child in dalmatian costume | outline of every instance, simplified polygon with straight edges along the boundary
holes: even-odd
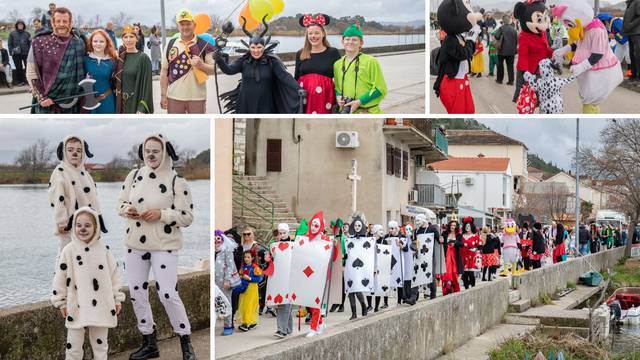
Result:
[[[66,230],[70,232],[70,243],[64,247],[58,258],[57,268],[53,281],[51,303],[58,308],[65,319],[65,325],[67,329],[66,360],[82,360],[85,329],[88,329],[90,342],[93,352],[93,359],[106,360],[108,349],[108,329],[117,327],[117,317],[121,309],[121,304],[125,299],[125,295],[120,289],[120,282],[117,263],[109,249],[100,241],[99,214],[90,207],[80,207],[70,218]]]
[[[178,158],[172,145],[162,134],[147,136],[139,147],[138,154],[145,166],[132,170],[126,178],[118,200],[118,214],[127,219],[125,234],[125,246],[127,250],[125,256],[126,272],[134,310],[138,323],[138,328],[143,336],[143,345],[130,356],[130,360],[141,360],[160,356],[157,345],[152,311],[148,300],[149,280],[149,271],[153,269],[158,295],[169,318],[174,331],[179,335],[184,360],[195,360],[196,358],[190,343],[190,324],[183,304],[178,293],[177,278],[178,253],[182,246],[183,240],[181,228],[189,226],[193,221],[191,192],[186,181],[175,172],[173,164]]]
[[[92,207],[100,215],[100,206],[97,196],[96,186],[90,174],[85,168],[85,159],[93,157],[86,142],[78,136],[72,135],[66,137],[59,143],[56,154],[60,162],[55,168],[50,177],[48,195],[50,205],[53,209],[54,221],[54,233],[59,239],[58,255],[69,242],[71,238],[66,228],[73,213],[81,207]],[[102,217],[98,215],[100,227],[106,232]]]
[[[568,32],[578,38],[577,42],[555,50],[553,54],[554,59],[560,58],[571,51],[575,51],[571,64],[570,70],[577,78],[579,89],[579,94],[583,104],[583,113],[600,113],[599,106],[623,80],[623,74],[618,60],[610,48],[607,30],[604,25],[598,18],[594,18],[593,10],[586,0],[562,0],[553,9],[553,15],[563,21],[568,28]]]
[[[527,71],[523,74],[524,78],[538,95],[538,103],[541,114],[554,114],[563,113],[563,100],[561,91],[563,87],[576,79],[575,75],[564,78],[556,76],[554,72],[560,70],[560,66],[550,59],[547,58],[540,61],[538,65],[540,75],[539,79],[533,74]]]

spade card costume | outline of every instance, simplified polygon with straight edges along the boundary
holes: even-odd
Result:
[[[424,226],[417,228],[413,235],[413,239],[417,242],[415,258],[413,268],[412,287],[417,287],[423,285],[431,284],[434,279],[432,271],[433,259],[434,233],[428,230],[427,224],[424,224]]]
[[[143,335],[154,334],[154,324],[152,311],[148,300],[149,282],[149,271],[153,269],[158,295],[171,322],[174,332],[180,335],[189,335],[191,331],[185,308],[178,294],[177,279],[178,251],[182,248],[183,238],[180,228],[190,226],[193,220],[191,192],[185,179],[177,175],[172,164],[178,158],[171,143],[161,134],[147,136],[139,147],[139,157],[146,162],[143,167],[131,171],[125,179],[118,201],[118,213],[126,218],[125,233],[125,246],[127,250],[125,256],[126,270],[131,297],[137,299],[132,304],[138,323],[138,328]],[[146,143],[151,139],[162,143],[162,151],[159,165],[155,169],[146,164],[156,155],[145,155],[144,150]],[[147,210],[160,209],[160,220],[149,222],[136,218],[127,217],[127,211],[133,207],[139,215]]]
[[[349,228],[349,237],[345,240],[346,256],[345,270],[344,271],[345,290],[349,295],[349,300],[352,313],[351,319],[356,319],[356,309],[355,298],[357,297],[362,309],[363,317],[367,314],[366,306],[362,292],[372,292],[374,287],[373,281],[374,279],[375,243],[372,237],[366,237],[366,225],[361,216],[355,216],[352,221]]]
[[[59,257],[53,283],[51,302],[58,309],[66,308],[68,316],[65,321],[65,325],[68,330],[66,350],[66,359],[83,359],[84,328],[88,328],[95,359],[106,360],[108,347],[107,338],[108,328],[113,328],[117,326],[116,306],[125,300],[125,295],[120,289],[120,282],[117,263],[109,249],[100,240],[100,229],[96,226],[93,236],[88,243],[77,238],[75,231],[78,214],[85,213],[93,217],[95,225],[100,223],[98,212],[88,207],[81,207],[70,218],[68,229],[71,233],[71,241],[62,251]]]
[[[59,247],[58,254],[70,241],[69,233],[60,233],[59,227],[64,227],[68,225],[69,220],[75,211],[82,207],[90,207],[100,214],[100,207],[97,195],[96,186],[90,174],[85,168],[85,159],[93,157],[89,149],[88,143],[78,136],[67,136],[59,144],[57,148],[57,156],[60,162],[55,168],[52,173],[49,181],[48,198],[54,213],[54,234],[59,237]],[[66,149],[67,143],[72,139],[78,141],[81,145],[82,151],[79,155],[82,159],[77,167],[70,163]],[[100,226],[104,228],[102,216],[98,215]]]
[[[247,52],[241,57],[229,65],[220,53],[216,53],[216,61],[222,72],[228,75],[242,73],[242,78],[237,88],[233,90],[220,95],[221,100],[225,101],[225,113],[252,114],[258,114],[281,113],[285,114],[300,113],[302,101],[299,84],[287,71],[285,66],[279,58],[273,53],[278,42],[270,42],[271,36],[265,36],[269,28],[267,23],[263,20],[265,30],[260,33],[251,34],[246,29],[246,21],[243,17],[243,30],[249,38],[249,43],[240,40],[247,49],[239,49],[238,52]],[[249,52],[250,45],[264,45],[264,51],[261,57],[256,60]]]
[[[475,108],[467,74],[470,67],[470,62],[475,52],[475,42],[480,32],[480,28],[476,23],[479,14],[473,14],[468,0],[444,0],[437,9],[437,18],[442,30],[446,31],[446,36],[439,51],[438,60],[438,74],[433,89],[448,113],[475,113]],[[469,32],[466,37],[462,35]],[[472,24],[469,19],[473,20]]]

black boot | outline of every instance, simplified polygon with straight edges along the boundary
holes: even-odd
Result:
[[[353,320],[357,318],[356,311],[356,306],[355,302],[350,300],[350,306],[352,315],[349,320]]]
[[[188,335],[181,335],[180,338],[181,348],[183,356],[183,360],[196,360],[196,357],[192,346],[190,342],[190,336]]]
[[[156,334],[154,330],[154,333],[147,335],[143,335],[143,343],[141,347],[135,352],[130,355],[129,360],[143,360],[156,358],[160,357],[158,348],[157,343]]]

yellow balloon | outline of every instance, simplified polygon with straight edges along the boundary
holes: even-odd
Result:
[[[249,0],[249,7],[251,15],[256,21],[261,22],[263,18],[266,15],[265,21],[270,21],[270,20],[274,14],[274,10],[271,4],[266,0]]]
[[[270,5],[273,7],[273,15],[276,15],[282,12],[284,8],[284,1],[282,0],[269,0]]]

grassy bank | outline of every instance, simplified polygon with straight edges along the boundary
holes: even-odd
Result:
[[[0,173],[0,184],[6,185],[9,184],[48,184],[52,170],[40,171],[33,172],[22,170],[2,170]],[[91,171],[91,175],[96,182],[123,182],[130,169],[114,169],[112,170]],[[178,173],[183,176],[188,180],[195,180],[210,179],[210,171],[208,167],[197,167],[191,168],[178,169]]]
[[[616,288],[623,287],[640,287],[640,258],[624,258],[620,263],[615,266],[613,270],[612,281],[612,287]]]
[[[537,332],[535,332],[522,338],[511,338],[502,343],[498,348],[492,349],[489,353],[489,360],[520,360],[525,359],[525,354],[528,354],[529,359],[533,360],[539,351],[548,359],[550,352],[554,354],[553,360],[561,350],[566,360],[640,360],[640,352],[611,355],[609,351],[599,344],[593,344],[578,336],[574,335],[566,335],[559,337],[548,336]]]

